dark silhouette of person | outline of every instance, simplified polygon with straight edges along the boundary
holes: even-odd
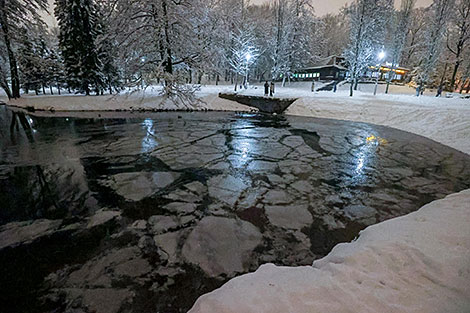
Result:
[[[271,81],[270,86],[270,96],[274,96],[273,95],[275,91],[275,85],[273,81]]]
[[[311,88],[311,92],[314,92],[315,90],[315,82],[316,81],[312,80]]]
[[[441,97],[443,89],[443,87],[444,86],[440,85],[437,90],[436,98],[437,97]]]
[[[265,96],[268,96],[269,90],[269,85],[267,80],[264,85],[264,90]]]
[[[335,81],[334,83],[333,90],[334,94],[337,90],[337,87],[338,81]]]

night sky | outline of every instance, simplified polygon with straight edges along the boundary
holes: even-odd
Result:
[[[329,13],[337,13],[344,4],[352,2],[352,0],[312,0],[315,9],[316,15],[320,16]],[[432,0],[417,0],[417,6],[429,6],[432,2]],[[274,0],[251,0],[251,3],[263,3],[272,1]],[[401,1],[395,0],[396,5],[399,6]]]

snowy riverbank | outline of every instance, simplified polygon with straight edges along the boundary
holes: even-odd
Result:
[[[351,312],[447,312],[469,312],[470,306],[470,209],[470,189],[431,203],[411,214],[368,227],[364,230],[356,241],[337,245],[328,256],[314,262],[313,266],[295,267],[277,267],[271,264],[262,265],[255,273],[243,275],[233,279],[219,289],[200,298],[190,312],[195,313],[243,313],[328,312],[342,313]]]

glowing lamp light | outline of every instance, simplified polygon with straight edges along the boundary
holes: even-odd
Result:
[[[246,55],[246,60],[249,61],[252,57],[250,53],[248,52]]]
[[[378,59],[380,60],[384,59],[386,54],[384,53],[386,52],[382,51],[378,54]]]

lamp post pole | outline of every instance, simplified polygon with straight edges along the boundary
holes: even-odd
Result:
[[[141,57],[141,87],[143,91],[144,87],[144,78],[143,74],[144,74],[143,68],[145,64],[145,60],[146,61],[145,57]]]
[[[251,58],[252,57],[250,53],[248,52],[245,57],[246,57],[246,66],[245,85],[245,89],[249,88],[248,87],[248,79],[249,65],[249,61]]]
[[[385,52],[383,51],[381,51],[378,56],[379,62],[377,73],[376,81],[374,91],[374,95],[376,95],[377,91],[378,84],[380,73],[382,62],[385,56]]]

